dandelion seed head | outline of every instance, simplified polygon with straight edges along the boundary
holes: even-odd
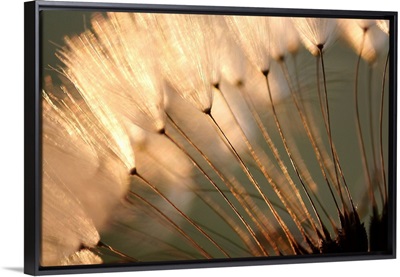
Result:
[[[105,140],[100,142],[104,143],[102,147],[108,149],[113,153],[126,168],[130,168],[135,166],[135,158],[128,135],[124,127],[119,120],[106,105],[100,101],[96,103],[96,101],[91,101],[90,110],[96,118],[101,127],[100,131],[105,138]]]
[[[85,249],[78,251],[73,254],[67,258],[63,259],[60,264],[65,266],[66,265],[83,265],[98,264],[102,264],[103,262],[104,261],[100,257],[89,250],[88,249]]]
[[[251,115],[246,105],[245,104],[238,87],[222,80],[220,87],[221,92],[215,91],[214,101],[215,105],[213,111],[213,116],[224,131],[225,135],[228,137],[230,142],[234,145],[236,150],[243,156],[247,156],[247,148],[243,140],[242,133],[242,129],[247,138],[254,139],[254,131],[256,126],[251,122]],[[219,146],[215,148],[221,156],[221,160],[230,161],[231,153],[224,148],[223,143]],[[232,110],[236,116],[234,118],[231,112]],[[229,166],[227,163],[223,166]],[[220,95],[224,93],[224,96]],[[218,150],[218,148],[223,150]]]
[[[352,21],[355,22],[359,27],[365,31],[366,30],[367,30],[376,24],[376,21],[374,20],[361,19],[357,19],[357,20]]]
[[[97,15],[92,22],[94,32],[87,31],[79,36],[65,39],[67,47],[62,50],[58,54],[61,60],[66,66],[64,72],[73,83],[83,91],[85,95],[92,94],[102,98],[116,113],[120,113],[131,120],[136,124],[148,129],[156,131],[165,127],[165,117],[163,111],[163,93],[160,79],[156,78],[157,74],[156,58],[157,54],[149,36],[141,29],[136,26],[132,17],[126,13],[108,13],[107,18]],[[129,47],[135,44],[142,47]]]
[[[270,61],[270,43],[269,20],[264,17],[250,16],[252,17],[236,16],[225,16],[228,27],[233,34],[237,42],[241,47],[243,51],[248,58],[261,72],[269,69]]]
[[[201,15],[165,15],[160,17],[158,21],[163,33],[164,41],[160,42],[164,47],[161,65],[163,69],[162,71],[167,81],[175,90],[180,96],[200,110],[203,111],[211,109],[213,96],[212,85],[218,78],[218,74],[217,70],[218,66],[216,56],[219,52],[214,49],[217,42],[216,34],[212,28],[213,17]]]
[[[274,59],[278,60],[285,56],[288,53],[295,53],[298,51],[300,42],[298,33],[293,24],[292,20],[290,18],[272,17],[269,20],[270,29],[271,49],[271,55]]]
[[[47,266],[58,265],[60,260],[64,259],[79,249],[80,245],[84,244],[89,247],[95,246],[98,242],[100,238],[96,228],[93,222],[87,214],[83,206],[80,201],[58,177],[56,172],[47,166],[49,164],[44,161],[43,186],[42,239],[42,251],[41,264]],[[66,218],[69,220],[61,220]]]
[[[134,144],[135,153],[138,160],[138,170],[144,175],[153,180],[158,180],[165,183],[167,179],[169,184],[176,184],[169,190],[177,189],[184,180],[189,181],[193,172],[193,164],[188,158],[177,146],[164,136],[148,132],[145,134],[146,138],[145,143],[138,145]]]
[[[47,163],[66,185],[82,203],[88,216],[92,219],[97,228],[102,228],[106,222],[110,213],[109,209],[118,203],[129,187],[128,170],[135,165],[134,155],[128,136],[123,127],[110,111],[100,102],[93,100],[89,107],[81,98],[81,103],[76,102],[66,90],[65,97],[57,102],[53,102],[45,91],[44,94],[43,108],[44,106],[43,127],[46,133],[44,137],[43,150]],[[58,131],[56,132],[46,131],[50,129]]]
[[[297,30],[304,46],[315,56],[319,55],[320,51],[320,47],[327,48],[333,43],[336,36],[337,23],[337,19],[325,18],[292,18],[293,24]]]
[[[357,54],[361,54],[362,58],[369,63],[373,63],[385,47],[388,38],[386,34],[380,30],[376,24],[375,20],[342,19],[340,25],[343,30],[342,34],[345,40],[350,44]]]
[[[388,35],[389,35],[389,21],[387,20],[377,20],[377,25],[382,31]]]
[[[247,58],[231,34],[228,33],[222,36],[221,46],[218,50],[222,53],[219,55],[220,63],[221,77],[227,80],[233,84],[236,84],[240,86],[244,84],[247,74],[247,68],[250,66]],[[225,30],[226,26],[224,28],[220,28]]]
[[[47,93],[43,92],[44,101],[43,102],[43,121],[44,141],[46,146],[62,150],[66,153],[76,153],[81,152],[81,158],[78,162],[80,167],[85,171],[92,175],[95,171],[94,167],[98,166],[98,156],[94,146],[93,146],[91,137],[80,128],[79,123],[75,122],[79,119],[76,117],[69,118],[68,112],[64,112],[52,101]],[[70,139],[66,141],[65,136]]]

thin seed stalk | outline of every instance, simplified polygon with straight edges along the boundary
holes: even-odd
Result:
[[[184,132],[176,123],[167,112],[167,117],[168,117],[172,125],[187,141],[203,158],[207,163],[215,172],[219,177],[223,183],[227,186],[229,190],[243,207],[248,215],[257,226],[259,230],[264,236],[274,249],[277,254],[279,253],[278,249],[275,243],[265,231],[263,227],[260,224],[260,220],[255,218],[249,207],[251,207],[241,195],[244,193],[238,193],[234,186],[224,175],[220,170],[218,170],[208,157],[204,153]],[[218,193],[223,193],[221,189],[217,189]],[[249,227],[248,223],[244,223]],[[241,185],[238,182],[237,185]],[[240,214],[237,216],[241,217]],[[258,241],[255,236],[254,238]],[[253,231],[251,232],[255,235]]]
[[[279,166],[287,181],[289,182],[290,186],[295,187],[293,180],[289,174],[288,170],[281,158],[277,148],[269,135],[260,117],[256,111],[253,103],[242,90],[240,90],[251,112],[254,119],[264,138],[272,152]],[[285,148],[289,156],[292,165],[300,181],[304,188],[304,183],[297,167],[289,152],[289,150],[285,143]],[[315,214],[316,214],[320,224],[322,227],[322,223],[316,211],[311,199],[309,199],[312,204]],[[306,192],[308,196],[308,192],[306,191]]]
[[[303,126],[306,132],[307,136],[310,141],[313,148],[322,173],[325,180],[327,184],[336,207],[338,212],[340,213],[340,210],[335,196],[333,192],[325,170],[324,165],[321,158],[321,154],[319,148],[318,148],[314,138],[308,125],[304,114],[300,108],[298,101],[295,94],[294,93],[291,85],[290,84],[290,80],[285,66],[283,63],[282,68],[282,69],[289,85],[290,93],[295,104],[296,108],[298,112]],[[273,105],[272,109],[274,114],[276,114],[275,108]],[[269,82],[267,77],[267,83],[269,89]],[[272,94],[270,97],[270,102],[272,99]]]
[[[297,216],[293,211],[288,205],[280,190],[277,186],[275,182],[268,173],[263,165],[246,136],[237,119],[229,105],[224,95],[220,93],[228,108],[234,120],[240,131],[241,136],[252,156],[254,160],[266,179],[271,185],[278,197],[286,208],[291,217],[302,235],[305,241],[308,241],[308,237],[302,225]],[[303,204],[304,210],[308,218],[311,218],[310,221],[315,231],[316,231],[315,223],[313,221],[307,209],[304,207],[304,203],[299,195],[298,189],[296,191],[299,200]]]
[[[164,133],[165,136],[176,145],[179,149],[185,153],[185,154],[200,171],[213,186],[223,198],[224,200],[234,212],[239,219],[248,231],[251,236],[264,255],[268,255],[266,251],[260,242],[257,238],[256,235],[251,227],[246,221],[242,215],[241,215],[237,209],[232,203],[226,196],[218,186],[204,170],[200,166],[196,161],[192,159],[190,155],[184,148],[179,145],[180,144],[168,134]]]
[[[381,164],[382,178],[384,187],[385,197],[385,201],[387,202],[388,195],[387,194],[387,187],[385,169],[385,164],[383,150],[383,118],[384,104],[385,88],[385,84],[386,78],[389,59],[389,54],[388,52],[386,59],[384,69],[384,73],[383,75],[380,105],[380,109],[379,130],[379,135],[380,155]]]
[[[136,193],[130,190],[129,194],[139,199],[143,202],[148,205],[153,209],[163,218],[170,224],[191,244],[202,254],[204,258],[210,259],[213,257],[207,252],[192,238],[180,227],[170,218],[163,212],[158,208],[143,197]],[[128,202],[132,203],[132,202],[128,200]]]
[[[261,196],[263,200],[268,207],[272,213],[274,217],[278,222],[286,236],[294,253],[298,253],[298,249],[297,244],[289,229],[277,212],[270,201],[265,195],[262,191],[260,186],[239,155],[223,131],[213,117],[210,112],[205,114],[212,124],[215,126],[218,133],[223,141],[234,155],[237,160],[242,168],[242,169],[248,178]]]
[[[359,111],[358,96],[359,91],[358,87],[358,83],[359,71],[365,40],[367,30],[364,30],[362,42],[360,52],[358,56],[356,67],[355,77],[354,96],[355,102],[356,120],[356,124],[359,143],[360,143],[362,159],[362,165],[363,165],[366,178],[369,192],[369,196],[371,200],[373,208],[376,209],[376,201],[373,188],[372,183],[370,176],[367,160],[365,145],[362,133],[360,115]]]
[[[145,178],[136,172],[134,175],[135,176],[140,180],[143,182],[151,189],[165,201],[170,205],[187,221],[197,230],[203,235],[218,249],[227,257],[229,258],[230,257],[228,253],[212,238],[195,222],[173,203],[159,190]]]

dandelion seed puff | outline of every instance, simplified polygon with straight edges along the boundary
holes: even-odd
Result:
[[[106,102],[114,112],[121,114],[143,128],[155,131],[163,129],[165,125],[165,116],[163,112],[163,94],[161,81],[158,77],[156,61],[157,54],[151,42],[151,38],[145,30],[138,28],[131,14],[125,13],[108,13],[106,18],[99,15],[94,18],[92,22],[94,32],[88,31],[78,36],[66,39],[67,47],[59,52],[59,57],[67,67],[63,70],[71,80],[84,94],[95,94]]]
[[[44,170],[52,169],[64,183],[67,188],[81,201],[87,214],[99,229],[103,227],[107,221],[113,206],[117,205],[128,189],[129,185],[129,171],[135,165],[133,153],[130,144],[129,138],[117,121],[111,119],[113,114],[101,114],[99,110],[95,114],[82,103],[78,105],[68,94],[65,99],[53,102],[45,92],[44,97],[43,129],[44,133],[43,140],[43,158],[47,162]],[[58,130],[56,132],[50,130]]]
[[[272,94],[273,100],[273,101],[278,103],[280,101],[290,96],[290,90],[289,85],[286,79],[284,74],[280,68],[279,64],[275,62],[271,66],[271,70],[269,74],[270,89]]]
[[[146,173],[151,171],[150,175],[155,176],[160,174],[157,168],[161,167],[173,177],[188,178],[192,175],[193,165],[186,155],[168,139],[164,136],[142,130],[137,130],[137,127],[134,135],[136,138],[135,134],[139,134],[140,140],[133,144],[135,151],[135,155],[138,165],[138,169],[142,174],[146,175]],[[156,167],[147,161],[144,161],[148,158],[157,163]],[[171,180],[170,183],[179,183]]]
[[[53,170],[43,171],[43,175],[42,228],[42,248],[41,265],[49,266],[54,265],[60,265],[61,261],[78,250],[81,245],[89,247],[94,247],[98,242],[100,238],[94,223],[86,213],[81,203],[76,197],[57,176]],[[44,168],[47,164],[45,160]]]
[[[173,203],[180,207],[178,208],[185,213],[189,212],[194,195],[190,188],[194,187],[193,165],[186,155],[167,138],[151,131],[147,131],[135,125],[128,121],[126,125],[132,144],[135,153],[136,169],[140,176],[156,187]],[[120,208],[118,211],[113,211],[113,217],[108,228],[114,231],[121,228],[120,224],[125,223],[129,228],[142,230],[148,234],[150,229],[153,235],[159,240],[169,241],[174,235],[160,227],[157,222],[158,218],[153,218],[149,217],[148,211],[142,210],[131,203]],[[166,202],[152,191],[139,180],[136,178],[132,178],[130,190],[151,202],[159,209],[171,220],[179,225],[183,220],[182,216]],[[134,241],[131,246],[136,250],[132,255],[141,259],[146,251],[153,253],[148,247],[141,247],[137,246],[138,241]],[[126,240],[120,237],[117,241],[113,241],[113,246],[120,250],[126,248]],[[125,236],[128,230],[123,230],[121,235]],[[132,240],[129,236],[125,239]]]
[[[163,73],[166,79],[179,95],[198,109],[202,111],[207,111],[211,109],[213,96],[213,84],[218,81],[217,62],[216,56],[218,52],[216,48],[217,40],[216,35],[213,29],[213,17],[202,15],[163,15],[158,18],[159,25],[163,33],[164,41],[159,43],[164,46],[161,64],[163,69]]]
[[[324,49],[328,48],[334,41],[336,37],[337,25],[337,20],[328,18],[292,18],[293,23],[298,32],[302,42],[305,47],[315,56],[319,55],[321,46]]]
[[[198,109],[181,97],[172,88],[166,90],[166,97],[168,103],[166,106],[168,114],[172,117],[182,131],[192,140],[195,145],[203,151],[210,160],[226,163],[228,161],[227,156],[232,157],[230,151],[226,148],[225,143],[221,140],[216,138],[217,134],[214,127],[206,120],[204,120],[204,113]],[[213,104],[213,113],[220,109],[218,102],[216,105]],[[215,88],[213,93],[218,93]],[[214,95],[213,103],[216,100]]]
[[[83,171],[89,174],[95,174],[96,169],[99,165],[99,161],[97,153],[95,149],[92,145],[92,141],[89,135],[84,132],[79,126],[79,125],[72,123],[78,119],[75,116],[69,117],[63,112],[61,111],[61,107],[56,106],[50,99],[48,95],[45,92],[43,95],[45,100],[43,103],[43,130],[44,152],[45,154],[48,148],[51,152],[58,151],[62,154],[65,154],[67,159],[72,159],[77,158],[75,153],[80,153],[80,158],[76,160],[76,163],[68,162],[74,167],[79,168]]]
[[[94,113],[94,117],[98,124],[100,134],[106,138],[100,141],[104,144],[99,147],[107,149],[106,153],[111,152],[117,157],[116,161],[123,164],[124,168],[130,169],[135,167],[135,158],[129,138],[126,130],[118,118],[114,115],[112,110],[106,106],[106,104],[99,101],[92,101],[90,105],[90,111]]]
[[[340,25],[343,31],[342,33],[345,40],[350,44],[357,54],[361,54],[362,58],[369,63],[373,63],[376,59],[380,52],[385,48],[388,37],[385,33],[380,30],[376,24],[375,20],[342,19],[340,22]]]
[[[248,58],[261,72],[269,69],[270,61],[270,45],[269,26],[268,19],[264,17],[248,16],[249,17],[239,16],[225,16],[225,19],[236,40]]]
[[[219,29],[220,28],[219,32],[221,32],[221,43],[219,49],[220,53],[219,57],[220,61],[219,63],[220,65],[221,77],[227,80],[231,83],[235,85],[242,86],[246,80],[247,73],[247,69],[249,66],[249,62],[247,58],[244,54],[241,48],[236,41],[232,35],[229,31],[225,21],[218,25]]]
[[[388,35],[389,35],[389,21],[387,20],[377,20],[377,25],[382,31]]]
[[[247,155],[248,149],[242,137],[242,130],[248,139],[251,140],[254,138],[254,131],[256,127],[255,123],[251,121],[251,114],[246,105],[243,98],[242,98],[238,87],[231,84],[223,80],[221,80],[220,87],[221,93],[216,91],[214,98],[214,103],[213,116],[216,120],[223,131],[238,153],[243,157]],[[228,161],[232,153],[220,151],[221,153],[221,159]],[[229,166],[228,163],[223,166]],[[218,151],[217,147],[214,151]],[[251,159],[250,155],[247,159]]]
[[[279,60],[284,57],[288,53],[296,53],[298,50],[300,42],[298,33],[294,26],[290,18],[272,17],[269,20],[270,29],[271,45],[271,55],[274,59]]]
[[[78,251],[73,254],[69,257],[61,261],[61,265],[83,265],[98,264],[102,264],[103,262],[104,261],[100,257],[89,250],[85,249]]]
[[[113,59],[121,70],[120,73],[125,75],[124,81],[128,82],[132,88],[124,90],[127,110],[134,110],[138,115],[123,111],[128,118],[132,117],[132,121],[143,128],[148,129],[150,124],[157,132],[165,127],[165,115],[163,109],[163,89],[157,62],[158,52],[152,38],[145,27],[141,25],[144,20],[129,13],[108,13],[106,19],[100,17],[93,22],[95,32],[99,36],[101,45],[111,44],[108,51],[112,53]]]
[[[250,69],[248,75],[251,75],[243,88],[244,92],[251,98],[256,109],[260,114],[262,118],[267,115],[271,115],[270,102],[268,95],[268,88],[266,83],[265,76],[258,71],[255,71],[253,67],[253,70]],[[280,68],[278,63],[272,62],[270,66],[270,70],[268,75],[270,88],[273,100],[277,103],[287,98],[290,94],[289,86]]]
[[[67,80],[62,87],[65,98],[61,102],[63,106],[61,109],[57,109],[48,113],[49,117],[62,115],[64,119],[68,119],[67,124],[63,124],[62,128],[66,128],[69,124],[73,125],[76,131],[86,136],[87,140],[91,141],[93,146],[95,146],[97,153],[111,153],[116,156],[114,160],[120,162],[128,169],[135,167],[135,158],[126,128],[122,125],[122,120],[100,97],[96,97],[96,93],[90,93],[80,90]],[[51,103],[52,109],[56,106]],[[50,99],[45,96],[45,100]],[[76,96],[76,99],[72,96]]]
[[[137,169],[141,176],[143,176],[167,195],[169,199],[176,203],[180,203],[179,207],[185,211],[189,208],[190,200],[193,196],[188,192],[190,187],[193,183],[194,173],[193,175],[194,168],[193,164],[186,155],[180,149],[164,136],[150,132],[146,132],[146,142],[138,148],[135,147],[135,156],[137,160]],[[171,209],[170,205],[161,200],[157,204]],[[140,190],[137,183],[133,183],[132,190]],[[182,220],[181,216],[177,214],[177,222]]]

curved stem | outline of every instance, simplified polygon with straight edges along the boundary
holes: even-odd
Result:
[[[309,242],[309,238],[305,231],[299,218],[283,195],[282,192],[283,190],[279,188],[276,183],[267,171],[264,166],[261,162],[256,152],[250,143],[239,122],[226,99],[221,90],[219,90],[220,94],[227,105],[229,111],[233,118],[235,123],[239,130],[243,140],[257,165],[259,169],[263,174],[266,179],[270,184],[272,188],[282,203],[286,208],[291,217],[302,235],[305,241]],[[299,192],[295,186],[292,188],[297,198],[301,204],[304,212],[307,218],[309,219],[313,228],[317,233],[317,229],[313,220],[311,216],[306,208],[302,199]]]
[[[163,212],[158,208],[143,197],[138,194],[131,191],[130,190],[129,194],[139,199],[143,202],[148,205],[153,209],[163,218],[169,223],[187,240],[202,254],[205,258],[210,259],[213,257],[207,252],[192,238],[180,227],[170,218]],[[133,202],[128,199],[127,200],[128,202],[132,204],[132,203]]]
[[[369,191],[369,195],[372,202],[373,209],[376,209],[376,200],[374,195],[374,191],[371,180],[368,166],[365,145],[363,137],[360,118],[358,92],[359,94],[358,85],[358,81],[360,64],[364,46],[367,29],[364,30],[361,48],[358,57],[356,66],[355,79],[354,94],[355,100],[356,120],[356,124],[358,137],[360,144],[361,149],[362,161]]]
[[[303,126],[306,132],[307,136],[310,141],[313,148],[322,173],[325,180],[328,186],[330,192],[335,204],[337,210],[340,215],[340,210],[337,202],[336,197],[335,197],[322,162],[321,155],[319,148],[318,148],[314,138],[310,129],[307,123],[307,121],[299,105],[299,103],[291,85],[289,75],[284,63],[281,63],[282,70],[287,81],[292,98],[300,117]],[[272,109],[274,114],[275,113],[276,113],[274,106]],[[269,82],[267,78],[267,84],[269,88]],[[271,95],[270,98],[272,98]]]
[[[143,182],[150,188],[165,201],[170,205],[186,220],[197,230],[202,234],[217,248],[227,257],[229,258],[230,257],[228,253],[213,239],[201,228],[190,218],[180,209],[173,203],[159,190],[145,178],[136,172],[133,175]]]
[[[335,174],[336,180],[338,187],[340,186],[338,170],[333,147],[333,143],[331,127],[330,116],[329,104],[328,97],[327,86],[325,70],[323,54],[322,48],[320,48],[320,58],[323,76],[324,91],[324,95],[326,114],[326,123],[327,131],[329,142],[332,158],[334,164]]]
[[[384,192],[382,191],[382,187],[377,179],[378,173],[378,163],[376,155],[376,146],[374,132],[374,122],[373,120],[374,116],[374,112],[372,104],[374,103],[373,95],[372,91],[373,69],[373,65],[370,63],[368,67],[368,99],[369,127],[369,132],[371,147],[373,166],[372,179],[373,183],[378,182],[378,190],[383,204],[384,200]]]
[[[248,215],[257,226],[259,230],[264,236],[273,248],[276,253],[279,254],[278,247],[274,241],[264,229],[266,229],[260,225],[260,221],[256,219],[252,213],[250,206],[246,202],[241,195],[224,175],[221,171],[216,168],[216,167],[202,150],[194,143],[176,123],[167,112],[167,116],[170,121],[172,125],[186,140],[203,158],[207,163],[215,172],[221,180],[228,188],[245,210]],[[260,248],[260,249],[264,249],[257,238],[254,232],[250,226],[238,212],[235,207],[231,208],[238,213],[236,214],[245,226],[247,230],[251,233],[254,240]],[[217,188],[217,192],[225,198],[223,190]],[[267,254],[263,252],[264,255]],[[230,203],[228,199],[228,203]]]
[[[120,251],[113,248],[105,243],[101,241],[99,241],[97,245],[99,247],[101,247],[107,249],[113,253],[123,258],[128,261],[133,262],[137,262],[139,261],[135,258],[129,256],[125,254]]]
[[[232,203],[226,196],[218,186],[204,170],[200,166],[194,159],[192,159],[188,152],[182,147],[178,144],[176,140],[172,138],[169,134],[165,133],[163,134],[171,141],[180,149],[185,153],[185,154],[192,162],[201,172],[213,186],[223,198],[224,200],[234,212],[246,228],[257,245],[265,256],[266,255],[268,254],[258,239],[255,233],[251,227],[246,221],[242,215],[241,215],[237,209]],[[225,181],[225,179],[222,180]],[[223,175],[219,176],[220,177]]]
[[[382,83],[381,98],[380,105],[380,109],[379,130],[379,135],[380,155],[381,164],[382,178],[384,187],[385,197],[386,203],[387,201],[387,196],[388,198],[387,191],[387,187],[385,169],[385,164],[383,150],[383,114],[384,106],[385,86],[386,78],[389,59],[389,54],[388,52],[385,63],[384,72]]]
[[[249,170],[240,156],[216,121],[210,112],[205,114],[216,128],[221,138],[233,154],[241,166],[243,171],[252,183],[266,204],[281,227],[289,241],[289,242],[294,253],[298,253],[298,246],[296,242],[289,229],[277,212],[269,200],[262,191],[260,186],[252,174]]]

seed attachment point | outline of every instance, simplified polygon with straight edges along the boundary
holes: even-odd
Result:
[[[137,170],[135,166],[134,168],[132,168],[129,172],[130,175],[133,176],[137,174]]]
[[[240,79],[238,81],[237,79],[236,86],[240,88],[244,86],[244,81]]]
[[[158,133],[162,135],[165,134],[166,130],[165,132],[165,128],[162,128],[158,130]]]
[[[211,113],[211,107],[204,109],[203,112],[204,113],[208,115],[212,114]]]
[[[269,71],[269,69],[262,71],[262,74],[266,77],[268,77]]]

